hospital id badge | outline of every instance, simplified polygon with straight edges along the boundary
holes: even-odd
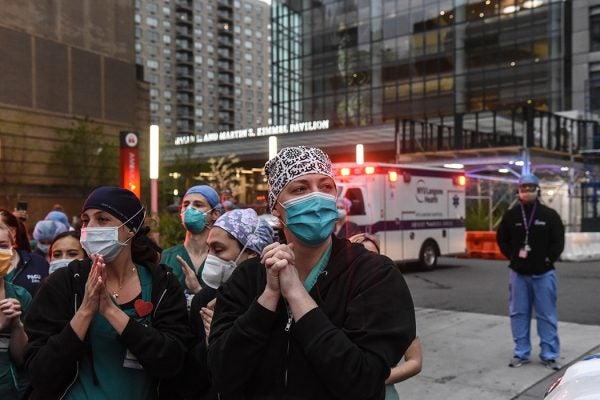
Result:
[[[139,362],[133,353],[131,353],[129,349],[127,349],[125,357],[123,364],[123,367],[127,368],[138,369],[143,369],[143,367]]]
[[[523,259],[527,258],[528,252],[527,248],[526,247],[519,249],[519,253],[518,256]]]

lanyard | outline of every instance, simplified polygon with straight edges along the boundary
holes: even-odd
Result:
[[[525,210],[522,202],[521,205],[520,203],[525,233],[525,245],[529,244],[528,243],[528,237],[531,225],[532,225],[537,207],[537,200],[532,207],[532,211],[530,215],[529,221],[527,221]]]
[[[307,277],[304,282],[304,286],[308,293],[310,292],[316,283],[319,276],[324,270],[328,263],[331,252],[332,246],[331,242],[317,263],[312,269]]]

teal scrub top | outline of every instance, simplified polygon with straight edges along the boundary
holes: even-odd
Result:
[[[183,288],[186,288],[184,272],[179,262],[176,258],[178,255],[184,259],[193,270],[193,263],[188,253],[183,244],[179,244],[163,251],[161,257],[161,263],[171,267],[174,274],[177,278]],[[204,265],[204,261],[199,268],[196,276],[201,286],[205,287],[206,285],[201,277]]]
[[[122,343],[117,338],[117,333],[103,316],[96,314],[92,321],[88,330],[87,337],[91,347],[91,356],[87,352],[80,363],[78,378],[64,398],[68,399],[115,399],[119,398],[133,400],[157,399],[158,380],[150,376]],[[152,279],[150,272],[144,267],[138,265],[137,269],[142,289],[141,298],[145,301],[151,301]],[[119,306],[130,317],[143,324],[151,325],[151,315],[141,318],[137,315],[133,306],[126,308]]]
[[[9,350],[10,332],[0,332],[0,399],[6,400],[19,399],[25,390],[28,384],[27,374],[25,370],[17,367],[11,360]],[[21,303],[22,313],[21,318],[22,320],[31,302],[31,296],[25,288],[11,283],[5,279],[4,284],[6,298],[15,298]]]

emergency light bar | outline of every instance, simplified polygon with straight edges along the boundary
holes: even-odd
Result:
[[[360,165],[353,166],[333,168],[334,175],[344,177],[367,175],[386,174],[389,182],[394,183],[398,181],[399,176],[401,176],[404,183],[410,183],[412,179],[412,174],[410,170],[408,171],[393,166],[369,165],[364,166]],[[455,173],[451,173],[445,174],[445,176],[452,175],[452,181],[455,186],[466,186],[466,176],[458,174],[457,170]]]

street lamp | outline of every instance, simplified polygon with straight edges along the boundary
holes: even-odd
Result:
[[[364,163],[364,148],[363,144],[357,144],[356,147],[356,164],[360,164],[359,165]]]
[[[153,217],[157,217],[158,211],[158,188],[159,166],[159,125],[150,125],[150,169],[151,193],[151,212]]]
[[[269,136],[269,140],[268,144],[269,148],[269,160],[275,157],[277,153],[277,137],[275,136]]]

